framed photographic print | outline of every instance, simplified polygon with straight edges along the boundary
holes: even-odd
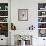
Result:
[[[18,20],[21,21],[28,21],[28,9],[18,9]]]

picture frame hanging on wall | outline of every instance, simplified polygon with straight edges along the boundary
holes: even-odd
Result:
[[[18,21],[28,21],[28,9],[18,9]]]

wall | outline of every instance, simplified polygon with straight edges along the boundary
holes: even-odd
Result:
[[[16,31],[18,30],[19,33],[19,30],[24,30],[22,31],[29,29],[27,28],[33,24],[35,26],[35,30],[36,34],[32,33],[35,35],[33,36],[38,36],[38,29],[37,31],[38,23],[38,17],[37,19],[38,15],[38,3],[45,3],[46,1],[46,0],[11,0],[11,22],[15,24],[13,25],[15,25],[17,30]],[[28,9],[28,21],[18,21],[18,9]],[[33,46],[41,46],[37,43],[42,43],[43,45],[43,39],[42,38],[34,37],[33,40]],[[42,39],[42,40],[41,41],[41,39]]]
[[[27,30],[29,28],[29,26],[31,26],[32,24],[35,25],[35,27],[38,27],[36,26],[37,24],[36,23],[37,23],[37,2],[35,3],[35,1],[30,1],[30,0],[27,0],[27,1],[26,0],[16,0],[11,2],[11,15],[13,16],[11,17],[12,22],[14,22],[15,25],[16,25],[16,28],[17,30]],[[18,9],[28,9],[28,21],[18,21]],[[32,4],[34,4],[32,5]],[[14,2],[15,2],[15,3]],[[32,3],[33,2],[33,3]],[[34,24],[33,23],[34,23]]]
[[[17,30],[24,30],[29,29],[27,28],[33,24],[36,28],[37,30],[38,24],[37,26],[38,20],[37,16],[38,14],[37,10],[38,12],[38,3],[43,2],[45,2],[46,0],[11,0],[11,22],[15,24]],[[28,9],[28,21],[18,21],[18,9]]]

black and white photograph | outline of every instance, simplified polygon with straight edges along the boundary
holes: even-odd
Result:
[[[18,9],[18,20],[21,21],[28,21],[28,9]]]

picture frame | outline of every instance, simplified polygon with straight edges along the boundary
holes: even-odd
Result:
[[[28,9],[18,9],[18,21],[28,21]]]

